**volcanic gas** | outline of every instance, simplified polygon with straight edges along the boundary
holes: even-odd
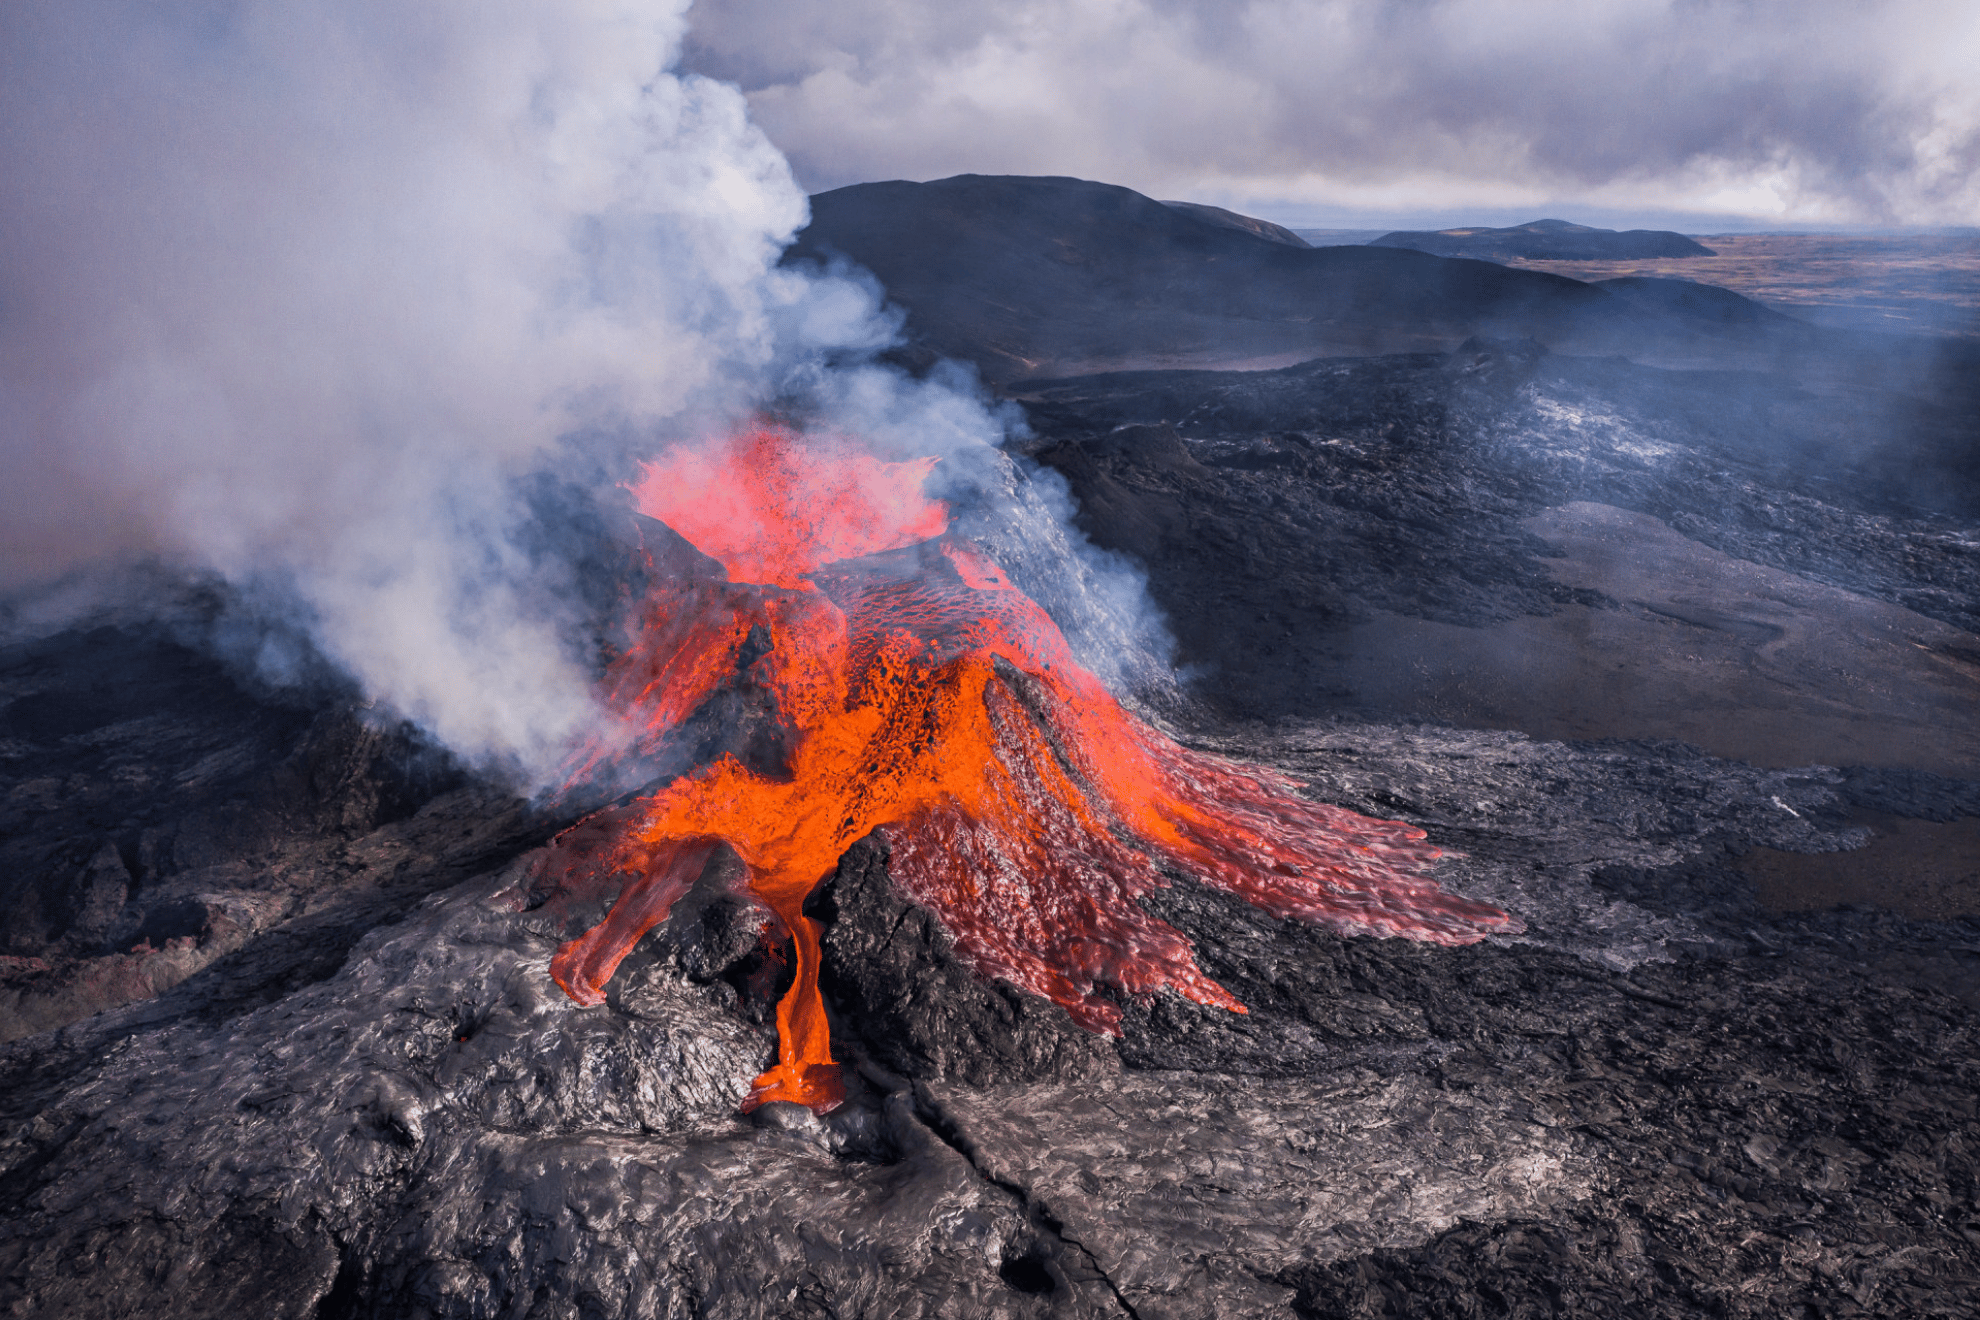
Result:
[[[1283,775],[1185,748],[1135,716],[1074,659],[1057,626],[976,547],[947,533],[949,509],[921,489],[936,460],[885,462],[850,442],[766,426],[657,459],[631,488],[639,511],[669,526],[724,569],[660,576],[605,687],[627,736],[586,761],[655,750],[723,686],[746,683],[771,695],[785,735],[783,765],[750,767],[732,753],[583,823],[558,839],[544,866],[561,877],[618,878],[622,892],[603,922],[556,953],[551,974],[577,1003],[598,1004],[617,965],[697,879],[718,843],[732,848],[746,868],[746,884],[793,946],[796,976],[778,1006],[779,1063],[755,1081],[743,1108],[781,1099],[828,1111],[844,1098],[818,984],[820,929],[802,907],[854,841],[883,828],[894,882],[942,921],[970,966],[1060,1004],[1088,1030],[1116,1032],[1121,1000],[1171,988],[1194,1001],[1244,1013],[1244,1006],[1196,967],[1188,940],[1135,901],[1181,872],[1274,913],[1341,930],[1462,945],[1514,924],[1504,912],[1442,892],[1427,874],[1438,852],[1418,829],[1310,801]]]

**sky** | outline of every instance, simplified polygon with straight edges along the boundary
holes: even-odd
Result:
[[[1674,227],[1692,232],[1980,224],[1980,4],[1965,0],[1078,0],[696,0],[688,15],[685,66],[740,86],[755,121],[791,162],[798,182],[812,193],[866,180],[939,178],[959,173],[1061,174],[1121,184],[1157,197],[1220,204],[1295,227],[1387,228],[1518,222],[1545,214],[1615,227]]]

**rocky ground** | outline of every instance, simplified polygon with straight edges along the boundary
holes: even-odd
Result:
[[[1058,1008],[970,974],[935,921],[892,889],[884,836],[856,846],[811,903],[826,928],[823,988],[855,1093],[836,1113],[735,1107],[773,1052],[778,963],[723,857],[618,973],[605,1006],[578,1009],[547,978],[549,954],[603,908],[534,889],[530,856],[568,817],[472,779],[331,684],[267,690],[226,660],[220,605],[188,596],[164,624],[130,612],[0,651],[0,883],[7,891],[0,1055],[0,1313],[25,1316],[1136,1316],[1971,1315],[1980,1277],[1980,879],[1952,834],[1979,820],[1980,544],[1959,426],[1876,390],[1668,372],[1481,341],[1458,353],[1323,361],[1275,373],[1141,372],[1026,385],[1038,490],[1063,479],[1092,538],[1142,568],[1177,637],[1188,701],[1160,706],[1188,741],[1286,768],[1327,801],[1421,825],[1445,849],[1444,884],[1518,913],[1525,932],[1458,949],[1331,936],[1178,877],[1147,902],[1251,1011],[1238,1016],[1171,997],[1128,1003],[1119,1039],[1083,1033]],[[1049,603],[1078,608],[1048,546],[1015,570]],[[1932,902],[1898,902],[1874,881],[1931,856]],[[1560,675],[1551,695],[1520,698],[1518,674],[1618,664],[1623,676]],[[1751,695],[1690,726],[1680,716],[1734,681]],[[1901,414],[1909,448],[1853,441]],[[1797,903],[1808,863],[1836,887]]]
[[[1873,712],[1879,727],[1960,725],[1944,765],[1974,769],[1980,553],[1970,510],[1980,507],[1967,424],[1919,415],[1909,400],[1863,389],[1818,396],[1785,379],[1670,371],[1550,355],[1533,344],[1475,341],[1456,354],[1323,361],[1273,372],[1128,372],[1042,385],[1027,397],[1036,434],[1027,448],[1067,480],[1091,537],[1144,565],[1204,695],[1234,712],[1268,717],[1353,703],[1370,712],[1492,718],[1502,728],[1602,707],[1603,702],[1562,700],[1532,680],[1569,641],[1543,632],[1569,623],[1576,631],[1568,667],[1586,675],[1590,629],[1615,631],[1632,687],[1668,695],[1667,707],[1728,690],[1729,675],[1697,664],[1696,645],[1727,648],[1727,660],[1770,659],[1782,643],[1884,632],[1906,655],[1863,656],[1855,667],[1888,670],[1889,705]],[[1475,683],[1495,647],[1525,693],[1525,709],[1470,711],[1392,673],[1458,656]],[[1869,713],[1862,691],[1793,696],[1797,721],[1824,703]],[[1814,682],[1813,662],[1784,657],[1769,680],[1778,688]],[[1648,710],[1635,732],[1676,734],[1677,712]],[[1769,698],[1745,691],[1725,719],[1752,721]],[[1668,673],[1635,672],[1676,656]]]
[[[1332,937],[1181,880],[1151,905],[1195,940],[1203,967],[1252,1009],[1242,1017],[1168,998],[1129,1006],[1120,1040],[1088,1036],[1053,1006],[977,980],[955,961],[937,924],[892,892],[880,838],[853,851],[817,898],[840,1055],[859,1071],[853,1103],[820,1121],[801,1109],[739,1117],[735,1103],[775,1047],[756,925],[719,866],[617,978],[608,1006],[578,1010],[546,978],[549,952],[597,910],[527,909],[525,813],[453,788],[379,829],[352,828],[296,910],[160,995],[18,1040],[6,1052],[1,1300],[20,1315],[491,1315],[1600,1314],[1964,1314],[1980,1265],[1974,1137],[1980,923],[1923,923],[1863,910],[1781,918],[1761,910],[1730,859],[1751,846],[1806,850],[1849,846],[1853,804],[1972,811],[1974,786],[1907,776],[1754,768],[1667,745],[1573,746],[1496,733],[1338,722],[1234,732],[1215,745],[1286,765],[1333,801],[1419,821],[1453,851],[1446,883],[1519,912],[1528,932],[1464,949]]]

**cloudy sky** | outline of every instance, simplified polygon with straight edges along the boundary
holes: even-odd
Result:
[[[689,14],[688,66],[742,86],[755,118],[813,191],[879,178],[930,179],[963,172],[1073,175],[1128,185],[1155,196],[1224,204],[1299,226],[1376,226],[1526,219],[1541,211],[1609,224],[1674,224],[1683,228],[1980,223],[1980,6],[1968,0],[943,0],[697,0]]]

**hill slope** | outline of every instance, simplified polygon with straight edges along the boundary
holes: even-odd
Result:
[[[1389,247],[1298,247],[1155,201],[1129,189],[1073,179],[965,175],[929,183],[889,182],[854,185],[813,197],[813,220],[787,255],[787,261],[849,259],[871,271],[908,314],[908,328],[920,350],[976,362],[992,383],[1121,366],[1206,365],[1404,351],[1448,351],[1470,336],[1529,337],[1562,351],[1645,354],[1698,360],[1753,346],[1755,331],[1556,276]]]

